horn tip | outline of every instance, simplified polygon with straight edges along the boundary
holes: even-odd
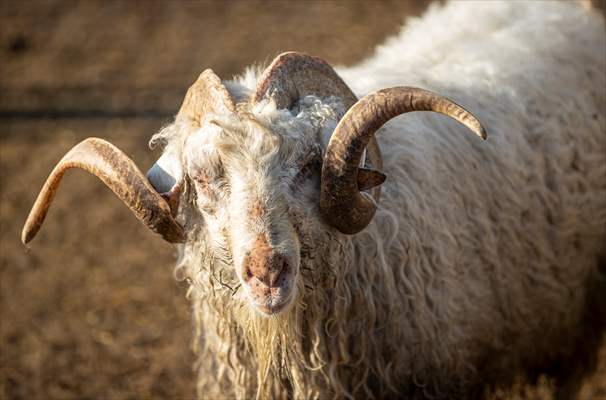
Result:
[[[480,126],[478,133],[477,131],[478,137],[479,135],[482,140],[486,140],[487,139],[487,135],[486,131],[482,125],[480,125]]]
[[[21,234],[21,241],[23,245],[27,245],[35,236],[35,232],[30,229],[26,226],[25,226]]]
[[[470,129],[478,136],[483,140],[487,140],[487,134],[485,129],[482,124],[478,120],[474,118],[474,120],[471,124],[467,124],[468,128]]]
[[[483,140],[487,140],[487,133],[483,125],[478,118],[474,117],[473,126],[469,127]]]
[[[36,219],[35,214],[34,208],[30,213],[23,227],[21,234],[21,241],[23,245],[27,245],[30,241],[34,239],[41,227],[42,222],[40,219]],[[42,216],[42,221],[44,218]]]

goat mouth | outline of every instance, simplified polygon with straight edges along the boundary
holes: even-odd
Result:
[[[283,270],[273,282],[261,280],[254,276],[244,280],[242,281],[248,304],[258,312],[265,316],[274,316],[285,311],[295,296],[296,287],[295,284],[296,274],[289,270]]]
[[[284,311],[291,302],[289,298],[277,304],[271,303],[273,304],[262,304],[254,303],[254,308],[264,315],[269,316],[274,316],[279,314]]]
[[[264,316],[275,316],[285,311],[292,302],[294,295],[294,291],[283,288],[272,288],[271,292],[261,296],[252,292],[250,292],[248,297],[252,307],[257,311]]]

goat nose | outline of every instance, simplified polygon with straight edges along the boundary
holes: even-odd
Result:
[[[288,269],[288,262],[285,256],[274,254],[268,257],[255,257],[255,254],[251,254],[251,257],[247,260],[248,262],[245,266],[246,271],[245,275],[245,279],[248,280],[254,276],[265,285],[271,287],[275,286],[281,274]]]

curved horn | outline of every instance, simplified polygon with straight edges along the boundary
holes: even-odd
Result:
[[[457,120],[483,139],[487,138],[486,133],[478,119],[462,107],[452,101],[432,92],[417,88],[405,87],[395,87],[381,90],[366,96],[358,102],[346,113],[337,126],[327,147],[322,169],[321,193],[320,206],[322,215],[329,224],[346,234],[354,234],[365,228],[370,222],[376,210],[376,198],[369,197],[366,193],[360,193],[358,189],[358,167],[363,151],[378,129],[389,120],[401,114],[414,111],[431,111],[441,113]]]
[[[201,73],[196,81],[188,90],[181,107],[177,115],[177,119],[185,117],[189,118],[196,126],[200,126],[203,122],[205,115],[209,113],[235,112],[235,105],[230,95],[218,76],[210,69],[207,69]]]
[[[262,75],[257,85],[253,100],[255,104],[268,97],[274,100],[278,109],[289,108],[294,102],[307,95],[314,95],[320,97],[337,96],[343,100],[346,110],[356,103],[357,99],[355,95],[329,64],[322,59],[298,52],[288,52],[278,55]]]
[[[181,227],[172,217],[170,208],[166,202],[153,188],[131,159],[113,145],[101,139],[95,138],[88,138],[74,147],[63,157],[50,174],[33,206],[22,231],[22,241],[25,245],[34,238],[42,224],[53,199],[61,179],[66,171],[71,168],[80,168],[98,177],[131,209],[137,218],[153,231],[160,234],[166,240],[173,243],[182,242],[184,238],[184,233]]]
[[[187,92],[181,107],[175,120],[187,119],[194,129],[199,128],[203,123],[205,116],[210,113],[235,113],[235,106],[231,96],[217,75],[210,69],[206,69],[190,87]],[[179,150],[175,148],[171,151],[165,150],[163,154],[149,170],[146,175],[152,185],[170,205],[173,215],[177,213],[180,198],[183,174]]]
[[[346,111],[356,103],[358,99],[347,85],[327,62],[319,58],[297,52],[285,52],[276,57],[262,75],[257,85],[253,100],[256,104],[266,98],[273,99],[278,109],[290,108],[294,102],[307,95],[314,95],[318,97],[324,97],[335,96],[341,99]],[[374,169],[378,170],[382,169],[382,156],[376,139],[372,137],[367,145],[366,160],[368,165]],[[367,188],[375,199],[380,199],[380,186]]]

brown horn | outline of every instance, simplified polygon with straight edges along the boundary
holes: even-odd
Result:
[[[159,194],[139,170],[131,159],[113,145],[101,139],[88,138],[71,149],[54,168],[44,185],[29,215],[22,232],[22,240],[24,244],[32,240],[40,229],[62,177],[69,168],[80,168],[100,178],[133,212],[137,218],[153,231],[159,233],[166,240],[173,243],[184,242],[185,235],[182,228],[173,218],[177,211],[180,192],[180,182],[176,182],[169,191]],[[201,73],[197,80],[188,90],[176,119],[189,119],[194,127],[199,127],[203,122],[205,115],[212,112],[219,113],[236,111],[233,100],[217,75],[212,70],[208,69]],[[169,164],[178,166],[178,160]]]
[[[346,111],[357,102],[357,97],[327,62],[319,58],[297,52],[285,52],[276,57],[262,75],[258,83],[253,98],[253,102],[257,103],[265,99],[270,98],[275,102],[278,109],[290,108],[294,102],[307,95],[314,95],[321,98],[335,96],[341,99]],[[375,138],[372,137],[367,146],[367,156],[366,163],[374,169],[378,170],[382,169],[382,158],[380,150]],[[380,185],[373,188],[368,188],[374,197],[378,199],[380,195]]]
[[[188,117],[197,126],[201,125],[205,115],[212,112],[217,113],[230,113],[235,111],[235,105],[230,95],[218,76],[211,70],[211,69],[207,69],[201,73],[196,81],[188,90],[176,118]]]
[[[337,96],[343,100],[346,110],[357,102],[357,97],[327,62],[319,58],[297,52],[285,52],[276,57],[260,78],[252,101],[257,103],[268,97],[274,100],[278,109],[289,108],[294,102],[307,95],[314,95],[320,97]]]
[[[401,114],[413,111],[433,111],[449,116],[463,124],[484,140],[487,134],[478,119],[458,104],[439,95],[423,89],[407,87],[395,87],[386,89],[367,95],[350,108],[337,126],[328,144],[323,163],[322,172],[320,207],[322,215],[329,224],[346,234],[354,234],[365,228],[370,222],[376,210],[377,198],[358,191],[358,167],[363,151],[378,129],[389,120]]]
[[[232,98],[218,76],[210,69],[206,69],[190,87],[187,92],[175,120],[187,119],[194,130],[198,128],[203,124],[205,116],[210,113],[220,114],[231,113],[235,112],[235,106]],[[181,166],[181,161],[176,154],[164,152],[160,158],[150,169],[147,174],[148,179],[154,188],[160,192],[162,196],[169,204],[174,216],[177,212],[182,188],[182,180],[183,172]],[[166,182],[173,180],[173,187],[166,188]],[[163,169],[168,165],[171,169]]]
[[[173,219],[169,205],[153,188],[131,159],[113,145],[101,139],[95,138],[88,138],[71,149],[54,168],[44,185],[34,204],[22,231],[22,241],[25,245],[34,238],[42,224],[64,173],[71,168],[80,168],[100,178],[133,212],[137,218],[153,231],[160,234],[166,240],[173,243],[184,242],[184,233],[180,225]]]

